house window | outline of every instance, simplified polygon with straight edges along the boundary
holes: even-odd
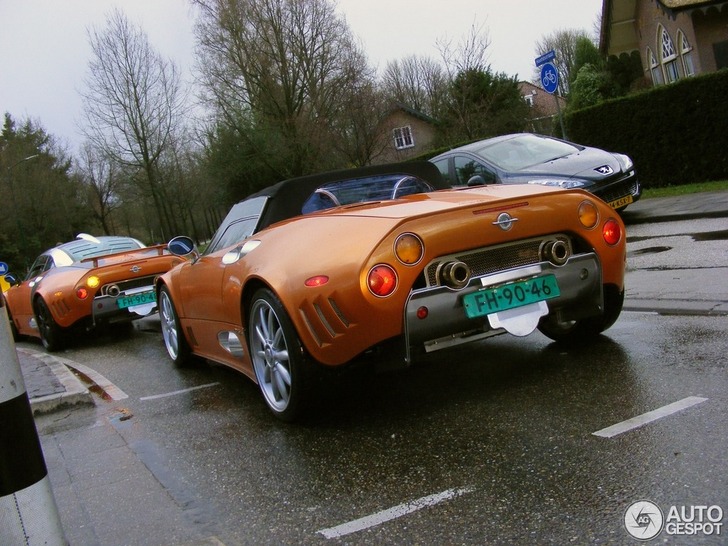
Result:
[[[683,32],[679,30],[678,35],[678,42],[680,45],[680,55],[682,62],[685,75],[689,77],[695,74],[692,57],[692,47]]]
[[[526,103],[529,107],[533,107],[534,106],[534,102],[533,95],[529,94],[524,96],[523,97]]]
[[[658,86],[663,84],[664,82],[661,69],[656,59],[654,54],[650,48],[647,48],[647,56],[650,68],[650,70],[654,86]]]
[[[660,26],[659,28],[661,47],[661,63],[664,70],[666,82],[671,83],[677,81],[679,78],[677,63],[677,54],[670,35],[664,27]]]
[[[405,127],[395,128],[393,131],[394,136],[395,148],[398,150],[414,147],[414,141],[410,125]]]

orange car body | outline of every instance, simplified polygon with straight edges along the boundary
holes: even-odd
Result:
[[[48,348],[48,341],[39,327],[38,306],[42,303],[49,312],[52,327],[58,333],[80,325],[91,327],[100,324],[140,318],[156,310],[156,300],[153,289],[155,278],[185,260],[168,252],[165,245],[146,247],[127,237],[96,238],[86,236],[87,240],[70,242],[45,252],[36,260],[25,280],[15,283],[4,294],[15,334],[40,338]],[[72,248],[77,249],[79,245],[85,245],[83,252],[88,257],[75,261],[65,249]],[[102,244],[107,240],[122,241],[126,250],[116,252],[113,244]],[[126,241],[133,241],[135,247],[130,249]],[[55,348],[52,341],[50,351]]]
[[[626,254],[624,227],[618,215],[605,203],[586,192],[524,185],[503,185],[441,190],[440,182],[432,182],[435,191],[382,200],[352,203],[281,220],[174,268],[159,279],[159,287],[169,292],[178,316],[180,331],[193,354],[234,367],[256,380],[251,361],[248,318],[253,292],[265,286],[282,302],[308,357],[319,364],[336,367],[385,345],[389,356],[407,364],[425,352],[507,331],[523,336],[520,313],[541,324],[549,317],[519,310],[485,314],[470,318],[464,304],[468,294],[553,274],[562,293],[541,303],[530,303],[528,309],[540,308],[563,323],[601,316],[605,310],[605,291],[623,297]],[[383,263],[395,272],[396,288],[384,297],[370,290],[373,269]],[[402,234],[414,234],[422,244],[422,253],[414,263],[405,263],[395,255],[395,246]],[[316,185],[306,178],[288,198],[302,202]],[[442,285],[442,269],[456,263],[454,286]],[[554,264],[546,258],[544,246],[561,240]],[[417,176],[439,177],[424,166]],[[403,173],[415,168],[401,163],[394,171]],[[359,176],[356,171],[347,171],[340,178]],[[228,217],[221,229],[235,220]]]

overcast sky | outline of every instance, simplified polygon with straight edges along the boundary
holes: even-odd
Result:
[[[87,32],[90,27],[104,29],[106,17],[114,7],[119,7],[133,23],[142,27],[156,50],[177,63],[188,81],[192,78],[194,40],[192,30],[194,12],[186,0],[0,0],[0,112],[8,112],[17,120],[32,119],[76,153],[80,140],[78,125],[82,118],[80,92],[91,55]],[[480,25],[488,32],[491,41],[488,60],[493,70],[531,81],[533,74],[536,42],[555,31],[569,29],[584,30],[591,34],[601,11],[602,0],[338,0],[339,11],[344,15],[354,35],[360,39],[372,65],[381,69],[390,61],[416,54],[439,59],[436,41],[446,39],[456,43],[468,33],[473,24]]]

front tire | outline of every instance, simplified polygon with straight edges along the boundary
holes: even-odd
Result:
[[[604,289],[604,311],[601,315],[573,321],[559,322],[551,315],[542,318],[537,328],[546,336],[557,342],[572,345],[583,344],[592,340],[615,323],[621,312],[624,300],[624,290],[620,291],[614,286],[608,284]]]
[[[293,421],[301,414],[305,400],[304,353],[301,343],[294,326],[279,299],[269,289],[260,289],[253,296],[249,314],[249,336],[250,354],[256,378],[265,401],[269,408],[276,417],[284,421]]]
[[[35,311],[36,319],[41,341],[45,349],[49,352],[55,352],[61,350],[64,345],[64,329],[57,324],[47,304],[42,298],[37,298],[35,305]]]
[[[192,355],[190,347],[181,328],[179,318],[167,287],[163,285],[159,292],[159,313],[163,338],[167,352],[175,365],[181,367],[190,364],[192,360]]]

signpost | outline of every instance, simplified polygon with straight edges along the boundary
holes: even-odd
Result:
[[[534,59],[537,67],[541,67],[541,72],[540,76],[542,88],[547,92],[554,95],[555,100],[562,131],[563,138],[567,138],[560,107],[559,99],[555,92],[558,90],[559,74],[555,64],[551,61],[555,61],[555,50],[552,50]]]

